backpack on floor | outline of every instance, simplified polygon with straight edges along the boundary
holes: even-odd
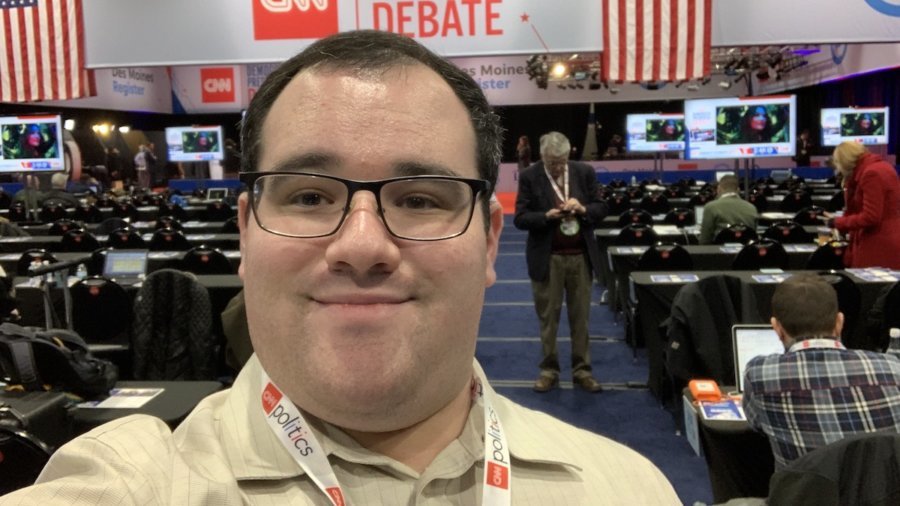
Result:
[[[45,391],[48,386],[52,389],[76,394],[87,399],[107,394],[118,379],[118,369],[113,363],[92,356],[85,342],[77,333],[64,329],[51,329],[47,330],[21,326],[13,323],[2,323],[0,327],[0,368],[9,379],[9,384],[20,385],[28,391]]]

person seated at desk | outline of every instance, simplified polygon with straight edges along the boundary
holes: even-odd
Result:
[[[795,274],[780,284],[773,294],[771,324],[785,345],[786,353],[779,355],[758,356],[749,362],[745,373],[743,405],[749,424],[766,435],[771,445],[777,469],[783,468],[790,462],[812,450],[856,433],[883,431],[900,432],[900,360],[897,356],[862,350],[847,350],[839,340],[845,317],[839,312],[836,291],[822,277],[811,274]]]
[[[55,173],[51,178],[51,189],[44,194],[43,199],[43,203],[54,201],[60,203],[67,208],[77,207],[80,203],[79,199],[67,191],[68,175],[64,173]]]
[[[251,188],[239,197],[241,264],[249,335],[255,351],[229,390],[205,398],[174,433],[157,418],[133,415],[102,426],[56,450],[35,485],[0,499],[0,504],[335,504],[613,504],[670,505],[680,503],[671,485],[653,463],[622,445],[521,406],[494,392],[474,354],[486,288],[494,284],[502,213],[488,203],[497,178],[502,130],[479,85],[464,71],[402,34],[355,30],[320,39],[273,71],[255,94],[242,124],[243,180]]]
[[[740,198],[739,193],[739,182],[737,176],[731,174],[722,177],[718,183],[717,192],[717,199],[705,205],[700,229],[699,244],[711,244],[719,232],[730,225],[737,224],[742,224],[755,229],[758,218],[758,211],[754,205]]]

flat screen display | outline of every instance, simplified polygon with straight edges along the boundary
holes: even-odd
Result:
[[[223,149],[222,126],[190,126],[188,127],[172,127],[166,128],[166,139],[169,161],[178,162],[194,162],[199,161],[222,160],[224,154]]]
[[[687,131],[686,156],[692,159],[713,159],[779,156],[791,156],[795,155],[796,99],[794,95],[759,97],[732,97],[715,99],[689,100],[685,102],[685,123]]]
[[[684,114],[629,114],[626,119],[627,131],[627,151],[634,152],[684,151],[685,141]]]
[[[0,172],[16,172],[61,171],[65,169],[62,141],[62,124],[60,115],[36,115],[32,116],[0,116],[0,140],[2,140],[2,152],[0,152]]]
[[[848,141],[856,142],[868,145],[883,145],[888,143],[889,121],[889,107],[881,107],[877,108],[821,108],[822,146],[836,146],[843,142]]]

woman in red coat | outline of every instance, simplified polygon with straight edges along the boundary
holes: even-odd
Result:
[[[866,149],[863,145],[852,142],[844,142],[835,149],[833,156],[834,164],[843,176],[846,205],[843,216],[834,218],[832,225],[841,232],[849,235],[849,248],[845,261],[846,267],[883,267],[900,270],[900,181],[894,167]]]

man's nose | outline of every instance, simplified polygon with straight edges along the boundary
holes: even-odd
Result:
[[[400,252],[394,238],[387,229],[379,211],[375,195],[366,191],[360,191],[353,196],[344,221],[326,250],[326,260],[332,270],[357,274],[374,274],[391,272],[399,266]]]

